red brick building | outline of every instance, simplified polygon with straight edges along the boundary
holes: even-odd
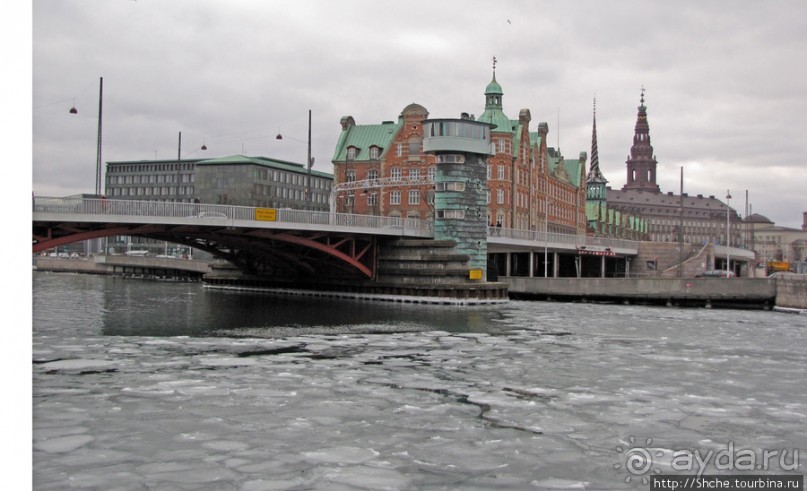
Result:
[[[485,90],[485,109],[479,117],[463,116],[494,125],[491,131],[493,153],[488,159],[488,225],[521,230],[533,230],[584,235],[586,230],[586,189],[584,175],[587,157],[582,151],[577,158],[567,159],[556,149],[547,146],[548,124],[539,122],[535,131],[530,131],[531,115],[529,109],[522,109],[517,120],[508,119],[503,110],[503,90],[496,80],[495,75]],[[427,181],[433,180],[435,169],[433,158],[422,152],[423,127],[421,122],[429,117],[428,111],[422,105],[410,104],[401,113],[397,121],[388,121],[372,125],[357,125],[351,116],[342,117],[342,131],[333,157],[335,185],[353,181],[367,181],[365,186],[337,193],[333,198],[338,212],[433,219],[433,185]]]

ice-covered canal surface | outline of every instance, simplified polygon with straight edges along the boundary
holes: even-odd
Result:
[[[323,314],[337,323],[303,324],[250,317],[234,324],[221,320],[199,332],[194,310],[221,301],[243,307],[244,297],[204,292],[199,285],[164,285],[35,272],[33,330],[33,489],[265,490],[444,489],[648,489],[642,480],[656,472],[689,474],[672,468],[673,451],[745,450],[762,456],[764,449],[790,452],[754,473],[803,473],[807,452],[807,316],[767,312],[528,302],[481,308],[395,306],[350,302]],[[140,318],[145,332],[161,322],[187,325],[192,335],[132,335]],[[629,468],[629,452],[638,448],[651,456],[645,468]],[[346,323],[341,316],[350,309],[365,312],[355,324]],[[282,299],[258,297],[269,312]],[[801,452],[798,470],[792,471],[793,451]],[[365,313],[376,309],[386,321]],[[143,317],[155,302],[154,317]]]

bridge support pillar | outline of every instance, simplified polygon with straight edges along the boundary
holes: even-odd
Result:
[[[553,254],[553,270],[552,277],[557,278],[559,273],[559,253],[555,252]]]

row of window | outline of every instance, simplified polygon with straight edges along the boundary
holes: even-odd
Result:
[[[471,123],[466,123],[462,121],[437,121],[424,125],[424,133],[432,137],[439,136],[461,137],[482,140],[487,140],[490,136],[490,127],[483,125]]]
[[[151,187],[113,187],[107,188],[107,195],[115,197],[140,196],[171,196],[177,194],[177,187],[173,186],[155,186]],[[194,195],[194,186],[179,186],[179,195]]]
[[[256,168],[254,171],[254,178],[257,180],[270,181],[301,186],[305,186],[308,178],[307,174],[280,171],[272,169]],[[319,178],[311,176],[311,187],[314,189],[330,189],[332,185],[331,180]]]
[[[179,180],[183,183],[194,183],[194,174],[185,173],[180,175],[176,174],[157,174],[143,175],[139,174],[135,175],[107,175],[107,185],[126,184],[150,184],[175,183]]]
[[[278,198],[297,200],[301,200],[305,199],[305,190],[299,189],[281,187],[258,184],[253,184],[253,197],[264,196],[269,196],[273,195]],[[312,192],[311,201],[315,203],[326,204],[329,202],[328,195],[322,192]]]
[[[403,180],[403,170],[399,167],[394,167],[390,169],[390,178],[393,180]],[[355,169],[350,169],[345,172],[345,178],[346,182],[353,182],[357,180],[357,174]],[[408,174],[408,179],[421,179],[421,168],[410,168]],[[379,179],[379,171],[376,169],[370,169],[367,174],[367,180]],[[436,169],[433,167],[429,167],[427,171],[427,175],[430,180],[434,180],[436,175]]]
[[[420,190],[408,190],[408,205],[419,205],[421,200],[420,194]],[[402,191],[390,191],[390,205],[400,205],[401,201]]]
[[[123,173],[145,173],[176,172],[179,170],[183,170],[192,171],[196,165],[189,163],[183,163],[179,164],[179,169],[177,163],[168,163],[164,164],[144,164],[122,165],[108,165],[108,173],[112,174]]]

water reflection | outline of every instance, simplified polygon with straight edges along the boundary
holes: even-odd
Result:
[[[45,328],[44,319],[63,318],[61,329],[74,330],[87,335],[98,334],[132,336],[200,336],[205,335],[232,336],[282,336],[306,333],[374,332],[399,332],[417,330],[442,330],[452,332],[496,333],[505,328],[500,306],[456,306],[408,304],[286,295],[276,295],[208,289],[197,283],[158,282],[107,277],[36,272],[34,276],[34,327]],[[87,317],[74,318],[75,304],[81,304]]]

